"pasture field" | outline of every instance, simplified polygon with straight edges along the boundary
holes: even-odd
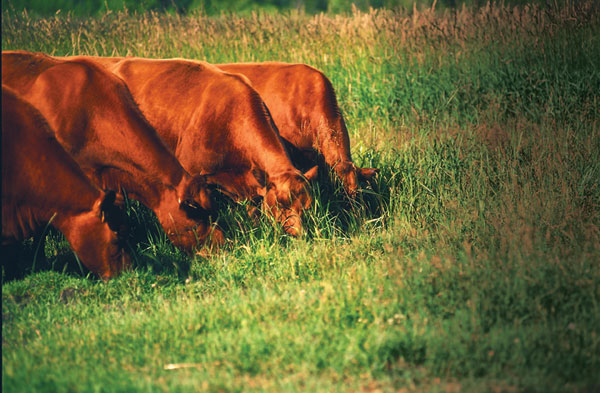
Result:
[[[376,181],[364,189],[357,203],[348,202],[337,187],[324,182],[314,185],[315,204],[306,217],[307,236],[290,240],[266,218],[255,224],[244,216],[244,206],[223,204],[219,221],[232,241],[219,253],[188,258],[168,244],[150,212],[134,202],[128,210],[134,228],[130,240],[136,268],[105,284],[84,274],[60,235],[50,231],[45,248],[47,262],[17,261],[27,271],[23,278],[2,281],[2,391],[7,392],[352,392],[591,392],[600,390],[600,9],[594,1],[569,3],[559,7],[488,5],[480,8],[380,10],[341,15],[290,13],[215,16],[120,12],[82,19],[68,14],[39,18],[23,13],[2,13],[2,50],[23,49],[58,55],[80,54],[194,58],[216,63],[273,60],[308,63],[323,70],[333,83],[349,129],[354,160],[361,166],[382,168]],[[30,240],[22,248],[36,249]]]

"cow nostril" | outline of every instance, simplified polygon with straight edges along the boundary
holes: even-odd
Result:
[[[354,198],[358,193],[358,187],[350,187],[346,189],[346,191],[349,197]]]
[[[299,236],[302,230],[302,228],[301,224],[300,217],[296,215],[290,215],[292,216],[287,216],[285,220],[283,221],[282,225],[285,232],[295,237]]]

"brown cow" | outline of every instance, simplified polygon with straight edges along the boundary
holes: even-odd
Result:
[[[25,52],[2,52],[2,83],[10,86],[40,110],[56,133],[56,138],[78,163],[91,180],[105,188],[116,190],[125,189],[132,198],[137,199],[153,210],[172,242],[187,251],[191,251],[199,241],[204,241],[211,233],[207,213],[211,206],[204,178],[200,176],[192,177],[187,173],[137,108],[126,85],[118,78],[92,62],[83,60],[63,60],[40,54]],[[223,240],[223,234],[217,227],[212,234],[212,242],[219,245]]]
[[[231,73],[238,73],[246,76],[265,102],[277,126],[295,165],[303,167],[302,163],[307,161],[312,165],[316,162],[333,169],[341,180],[347,193],[351,196],[355,196],[359,179],[370,180],[379,170],[372,168],[359,168],[352,162],[348,132],[342,115],[338,106],[335,93],[331,82],[321,71],[304,64],[294,64],[274,62],[255,63],[217,64],[218,68]]]
[[[107,279],[118,273],[129,265],[129,259],[119,245],[117,236],[109,227],[110,220],[115,220],[115,192],[104,193],[93,185],[70,155],[60,145],[42,115],[30,104],[17,96],[15,92],[3,86],[2,91],[2,245],[23,240],[49,223],[63,233],[82,262],[88,269],[102,278]],[[105,214],[108,222],[104,222]]]
[[[233,199],[251,199],[262,195],[265,210],[273,214],[289,234],[298,235],[302,230],[301,212],[313,202],[306,188],[307,181],[316,176],[317,167],[302,175],[292,164],[281,142],[277,130],[265,105],[258,94],[241,76],[228,74],[207,63],[186,61],[181,59],[157,60],[134,58],[108,58],[94,57],[93,60],[103,65],[125,81],[142,111],[183,165],[191,173],[207,173],[207,181],[220,185]]]

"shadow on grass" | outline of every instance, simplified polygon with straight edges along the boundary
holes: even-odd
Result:
[[[392,192],[397,185],[396,168],[384,162],[380,154],[372,153],[360,158],[357,163],[361,166],[379,168],[380,170],[376,177],[368,181],[360,181],[359,190],[355,198],[349,198],[336,174],[320,168],[318,180],[313,184],[314,208],[307,216],[305,220],[309,238],[330,238],[335,236],[348,237],[360,233],[367,227],[382,227],[392,207]]]
[[[79,277],[94,277],[87,268],[83,266],[71,249],[69,244],[61,233],[52,227],[48,227],[45,231],[40,231],[33,237],[23,242],[7,245],[3,245],[0,252],[2,256],[2,282],[4,283],[15,280],[21,279],[30,274],[38,272],[49,271],[58,271]]]
[[[312,185],[313,205],[303,217],[308,239],[320,238],[347,237],[360,232],[366,224],[382,226],[390,209],[392,190],[397,184],[393,166],[383,162],[382,157],[375,152],[360,158],[359,163],[382,169],[376,178],[367,183],[362,182],[360,191],[355,199],[348,198],[340,182],[335,175],[325,170],[320,171],[318,180]],[[154,274],[175,276],[180,280],[184,280],[189,276],[191,260],[199,256],[189,256],[172,245],[152,211],[136,201],[125,198],[128,232],[126,236],[126,249],[131,257],[133,268],[150,271]],[[35,237],[20,243],[2,247],[2,281],[6,282],[22,278],[31,273],[52,270],[80,277],[96,278],[79,260],[62,234],[50,226],[42,237],[42,231]],[[264,214],[249,215],[249,211],[260,212],[260,200],[237,203],[215,192],[215,208],[219,212],[217,223],[229,240],[223,250],[251,250],[256,243],[266,241],[284,248],[294,239],[285,234],[272,218]]]
[[[127,220],[125,224],[128,228],[125,243],[125,249],[131,257],[132,269],[141,269],[150,271],[155,274],[170,275],[175,276],[183,280],[187,277],[189,269],[189,257],[173,246],[166,236],[153,212],[138,202],[126,198],[126,210]],[[80,261],[61,232],[52,227],[48,227],[45,231],[40,231],[33,237],[22,242],[1,246],[0,253],[2,264],[2,283],[20,279],[32,273],[47,271],[57,271],[78,277],[86,277],[92,279],[98,279]]]

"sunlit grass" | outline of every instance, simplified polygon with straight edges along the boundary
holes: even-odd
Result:
[[[378,178],[363,190],[357,202],[348,202],[338,184],[326,181],[327,173],[313,187],[315,202],[305,217],[306,235],[300,239],[289,239],[268,217],[248,218],[245,205],[223,203],[218,220],[230,241],[218,254],[188,257],[170,245],[151,212],[134,202],[129,209],[134,270],[106,284],[81,275],[76,265],[61,271],[70,262],[68,245],[54,232],[45,246],[49,265],[3,286],[3,391],[12,391],[378,391],[579,391],[598,386],[600,319],[600,40],[599,13],[592,3],[579,3],[557,8],[491,6],[440,12],[355,12],[352,16],[308,15],[297,13],[217,17],[114,13],[92,20],[63,15],[42,19],[3,13],[2,49],[26,49],[60,55],[80,54],[194,58],[216,62],[276,60],[307,63],[324,70],[332,81],[349,127],[354,161],[361,166],[381,168]],[[191,367],[166,370],[165,365],[186,363]]]

